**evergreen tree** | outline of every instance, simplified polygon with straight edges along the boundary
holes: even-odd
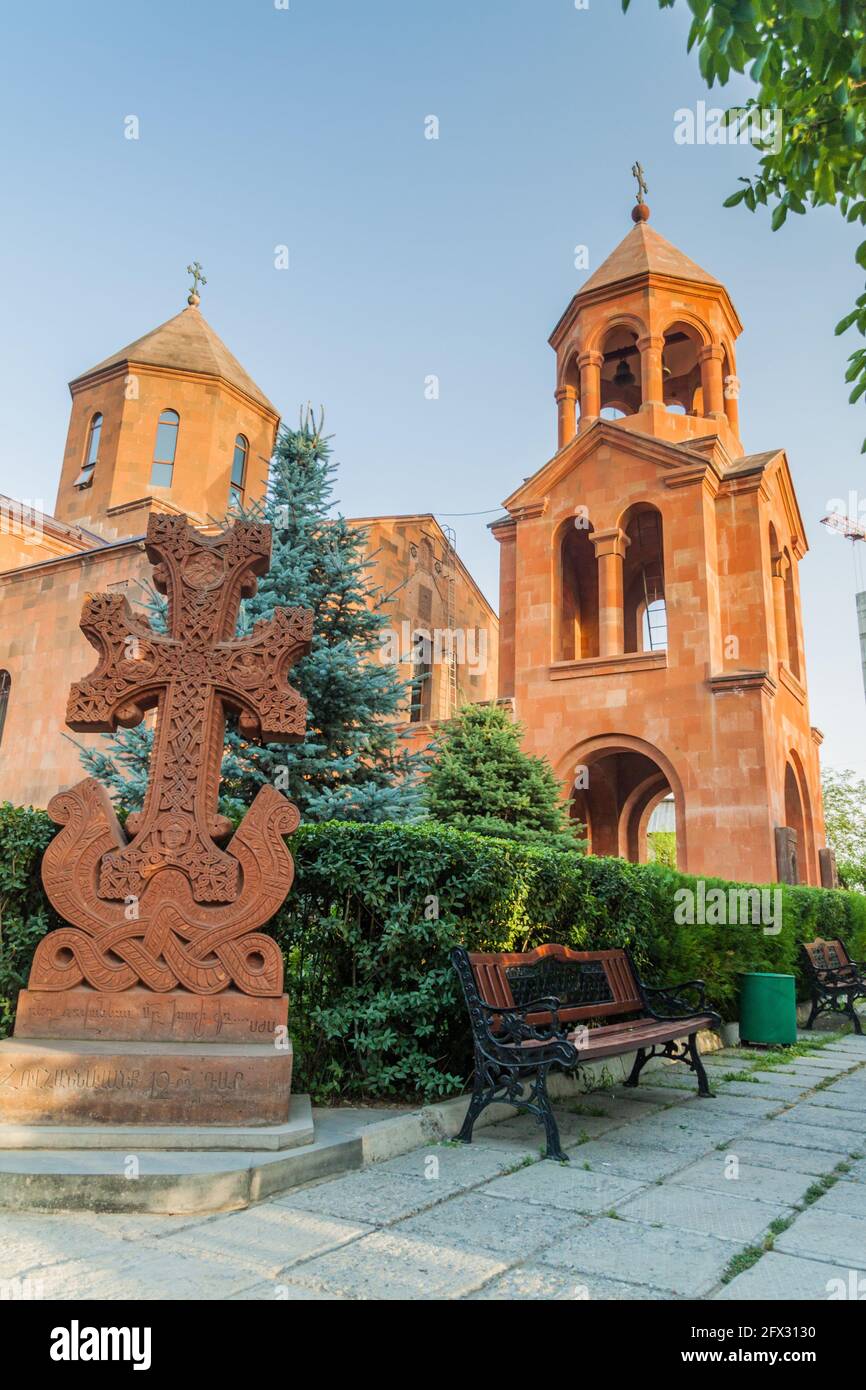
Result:
[[[547,759],[525,753],[521,746],[523,730],[503,706],[466,705],[444,727],[433,745],[433,761],[424,788],[424,800],[430,817],[437,821],[473,831],[562,848],[583,848],[552,769]]]
[[[255,595],[242,604],[237,634],[244,635],[277,607],[310,607],[314,614],[312,650],[290,670],[289,680],[308,702],[307,736],[302,744],[253,745],[243,738],[230,718],[222,767],[222,810],[239,816],[262,785],[272,784],[297,803],[305,820],[345,819],[363,821],[404,820],[420,814],[419,776],[425,762],[422,755],[412,753],[390,720],[407,698],[407,686],[399,680],[395,667],[380,660],[388,617],[371,582],[363,532],[351,527],[343,517],[329,515],[336,467],[318,421],[306,410],[297,429],[280,431],[265,501],[243,513],[249,519],[264,519],[272,525],[272,562]],[[141,805],[153,732],[141,726],[106,737],[105,750],[81,750],[85,769],[108,785],[117,800],[130,809]],[[148,615],[155,627],[164,629],[164,601],[154,595]]]

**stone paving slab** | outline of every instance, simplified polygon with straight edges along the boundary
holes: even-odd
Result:
[[[391,1223],[418,1212],[448,1196],[449,1188],[441,1182],[434,1185],[423,1179],[397,1173],[383,1174],[384,1165],[375,1165],[367,1169],[289,1193],[274,1199],[276,1205],[296,1211],[314,1212],[374,1226]]]
[[[524,1202],[534,1203],[562,1210],[580,1213],[595,1213],[609,1210],[619,1201],[641,1190],[647,1181],[625,1178],[602,1172],[587,1171],[573,1164],[545,1163],[490,1181],[483,1189],[484,1195]]]
[[[373,1226],[355,1221],[342,1220],[314,1212],[287,1209],[275,1200],[235,1213],[216,1218],[173,1236],[162,1237],[159,1249],[183,1253],[205,1261],[218,1263],[229,1260],[248,1267],[254,1276],[274,1276],[292,1263],[319,1254],[369,1233]]]
[[[297,1284],[278,1279],[260,1282],[240,1291],[228,1295],[229,1301],[346,1301],[345,1295],[317,1290]]]
[[[623,1122],[616,1118],[579,1115],[571,1113],[561,1105],[554,1104],[554,1110],[563,1146],[578,1142],[585,1137],[592,1138],[602,1135],[620,1126]],[[533,1116],[519,1116],[495,1126],[498,1132],[497,1137],[520,1141],[531,1147],[534,1143],[536,1150],[545,1146],[545,1132],[543,1126],[537,1123]]]
[[[36,1281],[44,1281],[41,1297],[53,1301],[106,1300],[221,1300],[249,1285],[254,1274],[249,1265],[226,1259],[216,1263],[174,1250],[136,1251],[128,1246],[125,1260],[121,1262],[111,1253],[66,1262],[39,1272]]]
[[[792,1123],[813,1125],[823,1129],[837,1130],[842,1126],[847,1133],[859,1134],[866,1143],[866,1111],[856,1111],[849,1108],[840,1109],[814,1104],[809,1100],[798,1103],[791,1109],[778,1116],[779,1123],[786,1126]]]
[[[512,1301],[535,1300],[552,1301],[573,1300],[668,1300],[670,1294],[644,1286],[582,1273],[576,1275],[539,1263],[528,1263],[495,1279],[481,1290],[470,1295],[471,1300],[507,1300]]]
[[[637,1119],[645,1119],[649,1115],[659,1112],[663,1108],[653,1102],[640,1101],[636,1102],[631,1091],[626,1091],[626,1098],[606,1092],[591,1092],[579,1102],[554,1102],[555,1113],[559,1116],[565,1113],[576,1115],[587,1114],[589,1118],[607,1118],[611,1120],[630,1122]],[[595,1116],[592,1112],[602,1112],[601,1116]]]
[[[713,1127],[709,1133],[705,1126],[681,1125],[674,1122],[664,1123],[660,1120],[650,1120],[645,1124],[627,1126],[616,1133],[614,1142],[630,1147],[645,1148],[664,1148],[675,1157],[683,1156],[683,1161],[699,1156],[736,1134],[743,1126],[743,1122],[736,1117],[729,1115],[725,1117],[729,1123],[720,1127]]]
[[[544,1251],[544,1264],[573,1269],[576,1279],[580,1272],[615,1279],[627,1270],[631,1281],[652,1288],[692,1297],[707,1293],[718,1283],[732,1253],[731,1242],[686,1231],[658,1229],[635,1222],[602,1217],[594,1219],[587,1229],[574,1232]]]
[[[858,1101],[852,1093],[839,1094],[830,1088],[826,1088],[812,1093],[804,1097],[798,1104],[827,1108],[832,1110],[863,1114],[866,1106],[866,1095]]]
[[[829,1299],[834,1287],[831,1281],[849,1282],[849,1269],[833,1264],[785,1255],[773,1250],[763,1255],[755,1265],[737,1276],[712,1296],[718,1301],[741,1300],[783,1301],[798,1300],[817,1301]]]
[[[658,1107],[670,1107],[687,1098],[687,1094],[679,1095],[680,1088],[677,1088],[647,1084],[642,1084],[637,1087],[632,1088],[624,1086],[613,1088],[610,1094],[615,1098]],[[696,1084],[693,1077],[693,1093],[696,1093]]]
[[[794,1172],[815,1177],[830,1174],[840,1160],[840,1155],[831,1151],[798,1147],[787,1148],[784,1143],[756,1140],[753,1136],[753,1131],[748,1131],[728,1146],[726,1151],[736,1155],[741,1163],[746,1162],[762,1165],[773,1171],[784,1172]]]
[[[492,1255],[441,1244],[397,1229],[373,1233],[350,1245],[316,1258],[289,1271],[286,1282],[300,1285],[314,1291],[356,1299],[397,1300],[436,1300],[466,1297],[506,1269],[505,1263]]]
[[[130,1257],[130,1247],[119,1235],[101,1234],[91,1226],[59,1219],[55,1216],[28,1214],[0,1217],[0,1279],[11,1279],[25,1275],[30,1271],[78,1258],[85,1259],[103,1254],[113,1254],[120,1260]]]
[[[795,1103],[803,1093],[788,1087],[779,1087],[767,1082],[754,1083],[750,1082],[724,1082],[715,1087],[717,1098],[726,1095],[757,1098],[774,1102],[779,1107]]]
[[[681,1170],[669,1178],[669,1184],[725,1194],[734,1194],[750,1200],[790,1206],[797,1204],[815,1180],[815,1175],[766,1167],[740,1158],[735,1169],[731,1166],[729,1153],[719,1151]],[[725,1175],[736,1171],[737,1177]]]
[[[749,1074],[755,1078],[755,1082],[745,1084],[770,1084],[777,1088],[795,1092],[802,1092],[812,1089],[816,1083],[816,1076],[804,1073],[796,1074],[791,1071],[785,1071],[775,1068],[769,1071],[755,1070]]]
[[[863,1143],[863,1136],[855,1131],[846,1130],[838,1126],[826,1128],[800,1121],[790,1121],[783,1124],[781,1115],[778,1119],[750,1129],[750,1137],[756,1140],[810,1149],[823,1149],[836,1154],[841,1158],[857,1151]]]
[[[739,1246],[756,1242],[775,1218],[790,1215],[790,1208],[778,1203],[754,1202],[743,1196],[713,1191],[698,1191],[668,1183],[647,1188],[641,1193],[617,1204],[615,1210],[624,1219],[670,1230],[688,1231],[730,1241]]]
[[[482,1143],[480,1130],[478,1138],[470,1144],[456,1143],[432,1144],[377,1164],[370,1170],[382,1175],[384,1182],[392,1173],[426,1181],[434,1190],[437,1184],[442,1183],[453,1192],[476,1186],[504,1173],[512,1172],[523,1160],[510,1155],[505,1146],[486,1146]],[[533,1165],[541,1161],[536,1151],[527,1161]]]
[[[866,1270],[866,1219],[827,1209],[818,1209],[817,1203],[798,1216],[792,1226],[775,1239],[774,1248],[781,1252],[820,1260],[829,1256],[839,1264]]]
[[[742,1117],[744,1123],[750,1119],[765,1119],[778,1113],[782,1102],[758,1097],[726,1094],[721,1088],[714,1097],[712,1103],[713,1111]]]
[[[845,1179],[855,1182],[862,1183],[866,1183],[866,1158],[853,1161],[848,1172],[844,1174]]]
[[[611,1174],[646,1182],[653,1182],[665,1178],[678,1169],[684,1167],[702,1155],[688,1147],[675,1154],[669,1148],[660,1145],[628,1146],[611,1141],[598,1140],[568,1151],[572,1167],[580,1167],[588,1171]]]
[[[416,1236],[444,1248],[480,1252],[499,1257],[509,1263],[530,1259],[541,1249],[568,1234],[589,1228],[589,1223],[572,1211],[532,1204],[518,1203],[480,1193],[459,1196],[443,1206],[436,1207],[405,1220],[396,1228],[400,1234]]]
[[[813,1204],[816,1211],[825,1210],[837,1212],[861,1219],[866,1219],[866,1192],[861,1184],[855,1182],[849,1183],[839,1181]]]

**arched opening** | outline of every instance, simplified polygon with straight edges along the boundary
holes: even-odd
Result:
[[[807,779],[803,765],[796,750],[791,749],[785,771],[785,804],[786,824],[797,830],[799,882],[817,884],[819,880],[816,859],[812,808]]]
[[[805,847],[805,821],[801,796],[797,778],[792,764],[788,762],[785,769],[784,793],[785,801],[785,824],[796,832],[797,840],[796,867],[796,882],[803,882],[806,858]]]
[[[697,413],[696,400],[701,384],[700,366],[698,356],[702,343],[701,336],[693,326],[684,322],[676,322],[665,331],[662,358],[662,369],[665,408],[675,413],[693,415]]]
[[[6,670],[0,670],[0,745],[2,745],[4,728],[7,714],[9,698],[11,687],[11,678],[10,673]]]
[[[598,571],[594,548],[590,540],[591,524],[584,516],[578,516],[563,529],[559,546],[559,591],[560,595],[556,655],[557,660],[576,660],[599,655],[599,620]]]
[[[600,401],[602,418],[619,418],[636,413],[641,405],[640,356],[637,333],[623,323],[610,328],[602,340],[601,393]]]
[[[795,677],[799,680],[801,676],[801,672],[795,590],[794,585],[794,561],[786,548],[784,555],[787,561],[784,580],[785,608],[785,615],[787,634],[788,666]]]
[[[88,431],[81,471],[74,484],[78,488],[84,488],[91,484],[95,468],[98,462],[101,435],[103,424],[103,415],[97,412],[92,416]]]
[[[580,373],[577,354],[573,353],[566,362],[559,381],[560,390],[558,394],[560,413],[560,434],[563,439],[570,440],[576,432],[580,416]]]
[[[239,511],[243,511],[244,502],[245,482],[249,449],[249,442],[243,434],[237,434],[234,446],[230,481],[229,504]]]
[[[580,771],[580,779],[571,794],[571,815],[586,827],[587,851],[595,855],[620,857],[635,862],[661,861],[686,869],[683,793],[679,780],[664,755],[645,742],[624,735],[594,738],[578,748],[569,760],[570,767]]]
[[[676,864],[676,812],[673,794],[667,791],[657,797],[649,809],[646,830],[647,861],[675,868]]]
[[[150,479],[151,485],[169,487],[172,483],[179,426],[179,415],[173,409],[164,409],[159,418]]]
[[[664,577],[662,518],[657,508],[648,503],[640,503],[629,509],[619,521],[629,540],[623,564],[624,638],[624,652],[659,651],[667,649],[668,640]]]

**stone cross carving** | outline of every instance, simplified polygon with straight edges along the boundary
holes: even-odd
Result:
[[[294,865],[282,838],[300,823],[296,808],[273,787],[262,787],[235,835],[230,821],[216,814],[226,710],[235,711],[244,736],[269,742],[297,741],[304,736],[306,704],[286,682],[287,671],[310,647],[313,614],[307,609],[279,609],[242,640],[234,637],[240,601],[255,592],[257,576],[268,570],[271,528],[242,520],[214,538],[204,537],[180,517],[152,514],[148,524],[147,553],[154,566],[154,583],[168,598],[168,632],[158,634],[120,595],[94,594],[85,601],[80,625],[101,658],[92,674],[71,688],[66,721],[75,731],[108,731],[137,724],[155,706],[157,717],[148,788],[142,812],[129,816],[123,834],[105,790],[91,778],[53,798],[48,811],[64,828],[43,857],[43,881],[52,903],[72,927],[53,930],[36,949],[30,981],[32,989],[67,989],[85,980],[99,990],[123,990],[140,983],[159,992],[180,986],[198,994],[215,993],[231,984],[250,994],[273,995],[282,991],[282,958],[274,940],[254,931],[274,914],[291,886]]]

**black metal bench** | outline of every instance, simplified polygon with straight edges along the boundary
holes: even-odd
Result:
[[[699,1096],[711,1096],[697,1043],[697,1031],[720,1026],[720,1016],[705,1006],[703,981],[691,981],[661,989],[643,985],[626,950],[582,952],[553,943],[526,953],[469,953],[462,947],[452,950],[451,960],[463,988],[472,1027],[475,1062],[473,1092],[458,1140],[471,1143],[474,1121],[489,1104],[502,1101],[534,1114],[546,1128],[546,1157],[566,1161],[547,1091],[547,1076],[554,1066],[569,1072],[587,1062],[637,1052],[626,1086],[637,1086],[642,1068],[656,1054],[684,1062],[697,1075]],[[698,1004],[691,1011],[678,992],[695,990]]]
[[[866,998],[866,965],[851,960],[844,943],[840,940],[829,941],[818,939],[810,943],[801,943],[812,1000],[811,1012],[805,1027],[810,1031],[821,1012],[838,1012],[847,1014],[852,1020],[855,1032],[862,1035],[861,1022],[854,1003],[857,998]]]

